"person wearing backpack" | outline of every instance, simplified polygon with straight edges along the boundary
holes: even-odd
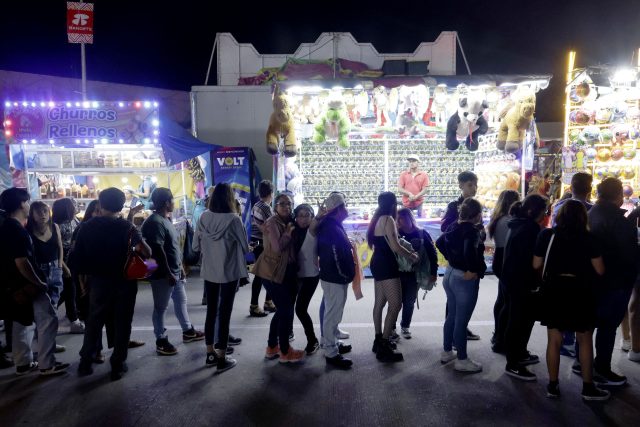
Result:
[[[417,265],[415,271],[406,272],[400,271],[400,277],[402,292],[402,312],[400,325],[402,338],[411,339],[412,335],[410,331],[410,326],[419,288],[417,270],[424,260],[430,275],[429,283],[435,283],[437,280],[437,275],[438,267],[436,250],[432,239],[427,231],[418,227],[412,209],[404,207],[398,210],[397,219],[398,235],[412,244],[414,250],[419,253],[427,256],[428,260],[421,259]]]

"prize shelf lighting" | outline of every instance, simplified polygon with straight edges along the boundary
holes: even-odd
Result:
[[[47,108],[62,107],[71,108],[75,106],[76,108],[95,109],[103,107],[114,107],[123,108],[132,106],[137,109],[148,109],[157,108],[159,105],[157,101],[131,101],[127,102],[123,101],[114,102],[94,101],[66,101],[62,102],[48,101],[20,101],[22,102],[6,100],[4,104],[5,106],[5,115],[8,115],[7,110],[20,107],[25,108]],[[154,116],[151,120],[151,124],[153,128],[153,139],[147,137],[143,139],[144,144],[158,143],[160,121],[156,109]],[[102,144],[115,143],[124,144],[124,139],[111,139],[101,138],[100,140],[96,139],[88,140],[90,139],[68,139],[79,145],[99,142]],[[10,138],[14,136],[13,121],[7,118],[3,123],[5,137]],[[35,145],[38,141],[34,139],[23,139],[20,141],[24,144],[30,143]],[[57,142],[64,142],[65,140],[48,139],[48,143],[53,146]]]

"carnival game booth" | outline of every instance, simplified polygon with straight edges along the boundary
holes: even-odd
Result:
[[[567,190],[574,172],[583,171],[592,173],[594,181],[594,199],[596,185],[605,177],[614,177],[623,181],[625,202],[623,209],[632,210],[638,202],[640,183],[640,158],[637,154],[640,147],[640,63],[635,67],[576,67],[576,52],[570,52],[568,60],[564,144],[562,150],[563,190]]]
[[[149,213],[150,194],[156,186],[163,186],[171,189],[179,207],[174,214],[174,220],[188,216],[192,209],[192,200],[198,195],[204,196],[204,174],[196,157],[216,148],[212,145],[200,142],[175,123],[161,118],[157,102],[149,101],[110,102],[94,101],[55,102],[51,101],[26,102],[6,101],[4,105],[4,133],[10,148],[11,164],[34,199],[49,203],[64,197],[74,197],[81,208],[96,198],[101,190],[110,187],[122,188],[127,196],[125,216],[129,208],[141,203],[147,208],[134,218],[139,225]]]
[[[344,222],[347,232],[356,240],[363,267],[368,265],[372,253],[366,243],[366,229],[376,207],[378,194],[383,191],[397,191],[399,174],[407,168],[407,155],[416,155],[421,159],[420,168],[429,175],[430,185],[424,199],[423,216],[417,220],[436,239],[440,233],[440,222],[448,203],[460,196],[456,175],[465,170],[475,170],[479,177],[478,198],[486,208],[487,218],[501,191],[507,188],[524,191],[524,171],[533,167],[533,154],[538,140],[534,117],[536,92],[548,86],[550,76],[429,76],[415,77],[297,81],[278,82],[274,87],[274,109],[267,133],[267,151],[273,155],[275,180],[278,190],[292,193],[296,204],[305,202],[317,207],[331,191],[343,191],[349,202],[350,218]]]

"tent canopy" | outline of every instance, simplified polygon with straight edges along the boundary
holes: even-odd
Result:
[[[179,125],[174,121],[166,117],[161,117],[159,142],[161,144],[167,166],[171,166],[198,156],[208,152],[220,149],[221,146],[204,142],[196,138],[188,131]]]

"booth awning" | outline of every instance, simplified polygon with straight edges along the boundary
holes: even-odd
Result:
[[[161,144],[167,166],[171,166],[198,156],[213,150],[218,150],[222,146],[203,142],[196,138],[188,131],[167,117],[163,117],[160,122],[160,133],[159,142]]]

